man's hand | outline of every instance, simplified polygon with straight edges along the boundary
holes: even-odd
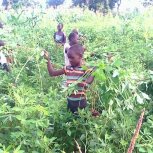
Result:
[[[49,57],[49,53],[46,51],[44,51],[44,56],[43,54],[44,57],[47,61],[47,65],[48,71],[51,77],[52,76],[57,76],[65,74],[65,72],[64,68],[57,70],[54,69]]]
[[[47,60],[51,59],[49,57],[49,53],[46,51],[44,51],[44,58]]]

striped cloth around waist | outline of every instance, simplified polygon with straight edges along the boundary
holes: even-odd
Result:
[[[87,86],[87,83],[85,81],[87,80],[82,76],[84,76],[86,72],[87,71],[82,68],[83,67],[78,67],[66,66],[65,69],[65,74],[67,77],[66,85],[69,86],[73,84],[75,84],[75,88],[73,92],[72,91],[71,95],[68,96],[68,99],[72,101],[77,101],[81,100],[86,99],[86,95],[85,94]]]

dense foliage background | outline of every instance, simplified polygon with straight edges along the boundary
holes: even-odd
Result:
[[[63,4],[68,4],[68,6],[74,7],[78,6],[82,8],[91,10],[95,12],[98,12],[96,11],[103,13],[103,15],[107,14],[109,11],[110,9],[113,13],[114,11],[115,10],[118,14],[121,7],[125,7],[131,8],[136,7],[137,10],[141,4],[142,5],[145,7],[152,6],[153,4],[153,0],[135,0],[134,2],[131,0],[0,0],[0,4],[1,2],[3,6],[4,6],[6,10],[10,7],[14,7],[12,8],[24,6],[25,7],[35,7],[38,5],[42,7],[43,6],[44,8],[44,6],[48,8],[48,7],[52,7],[55,9],[59,6]]]
[[[21,10],[13,10],[0,12],[0,18],[5,24],[4,29],[0,31],[0,35],[1,39],[5,40],[7,45],[3,50],[6,54],[10,50],[14,57],[14,63],[10,74],[0,70],[0,134],[0,152],[5,153],[56,153],[70,153],[77,149],[76,140],[84,152],[93,153],[121,153],[126,152],[142,109],[146,107],[145,119],[135,149],[135,153],[144,152],[149,153],[153,153],[153,140],[152,89],[152,76],[153,62],[152,58],[153,50],[153,11],[150,9],[143,14],[136,12],[114,17],[110,14],[104,17],[100,14],[95,14],[86,10],[83,13],[81,9],[65,10],[55,10],[49,9],[45,11],[40,9],[35,9]],[[99,67],[95,73],[95,80],[88,92],[88,108],[84,111],[80,111],[80,117],[76,118],[66,110],[66,94],[67,90],[61,88],[63,77],[50,78],[48,74],[45,61],[40,56],[42,49],[46,49],[50,52],[51,58],[56,68],[62,67],[64,62],[63,53],[63,48],[56,46],[53,41],[53,34],[56,29],[57,22],[63,22],[65,31],[67,36],[73,28],[78,28],[83,38],[83,42],[87,49],[85,56],[87,64]],[[97,118],[91,117],[90,111],[93,107],[102,114]],[[113,62],[108,62],[108,53],[113,54]]]

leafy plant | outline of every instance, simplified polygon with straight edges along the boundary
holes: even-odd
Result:
[[[69,153],[78,150],[78,145],[83,152],[96,153],[113,153],[126,152],[142,108],[146,108],[145,119],[134,152],[153,152],[152,144],[153,140],[152,127],[152,100],[153,96],[152,91],[152,39],[153,35],[152,30],[152,22],[153,15],[152,10],[147,11],[143,14],[126,14],[115,18],[109,15],[105,16],[98,16],[91,12],[78,9],[69,10],[69,13],[63,9],[52,10],[45,11],[33,10],[25,13],[20,10],[16,11],[11,11],[8,17],[5,12],[1,12],[0,15],[7,25],[12,28],[12,32],[0,33],[1,38],[5,40],[6,44],[4,52],[7,54],[11,48],[14,59],[10,74],[0,70],[0,127],[0,152],[16,152],[21,153],[25,152],[40,153],[54,152],[53,153],[65,152]],[[40,55],[42,50],[45,49],[49,51],[54,67],[59,68],[64,66],[63,48],[54,44],[53,37],[57,22],[63,22],[66,33],[70,33],[73,28],[77,27],[83,38],[86,49],[84,56],[87,66],[96,67],[96,71],[91,74],[95,76],[95,81],[88,89],[87,93],[88,107],[84,110],[79,110],[79,117],[74,116],[69,112],[67,112],[66,103],[66,96],[61,87],[63,77],[51,78],[49,77],[44,59]],[[97,119],[91,116],[91,109],[99,110],[100,115]],[[72,85],[72,88],[68,88],[67,91],[76,89]]]

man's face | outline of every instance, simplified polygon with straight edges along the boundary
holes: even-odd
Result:
[[[76,34],[75,34],[71,41],[73,44],[78,44],[79,42],[79,36]]]
[[[79,66],[81,62],[81,58],[82,60],[81,55],[76,54],[75,51],[71,50],[68,50],[68,53],[67,53],[69,61],[72,67],[73,66],[76,67],[74,66]]]
[[[58,24],[57,28],[59,31],[62,30],[63,27],[62,24]]]

